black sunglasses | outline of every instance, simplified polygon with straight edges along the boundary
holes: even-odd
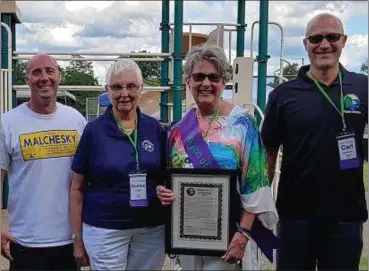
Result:
[[[336,42],[343,36],[345,36],[345,35],[337,33],[330,33],[332,34],[322,35],[321,34],[309,36],[306,38],[308,39],[310,43],[314,44],[318,44],[322,42],[324,39],[324,38],[329,42],[331,43]]]
[[[207,77],[211,82],[215,83],[218,83],[223,77],[220,75],[216,73],[204,74],[206,73],[193,73],[191,76],[195,82],[200,82],[204,81]]]

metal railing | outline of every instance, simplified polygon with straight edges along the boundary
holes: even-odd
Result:
[[[64,85],[60,85],[58,89],[60,91],[103,91],[105,87],[101,86],[80,86]],[[148,91],[161,92],[166,90],[170,90],[170,86],[143,86],[143,90],[144,92]],[[13,88],[15,90],[29,90],[29,86],[27,85],[14,85]]]
[[[166,59],[171,58],[171,53],[106,53],[100,52],[102,53],[94,52],[74,52],[70,53],[64,52],[46,52],[44,53],[54,57],[55,60],[60,61],[105,61],[103,62],[110,61],[115,61],[120,58],[128,58],[134,61],[138,62],[142,61],[149,62],[161,62]],[[13,54],[14,54],[13,59],[16,60],[27,60],[29,59],[38,52],[20,51],[14,51]],[[62,57],[64,56],[71,56],[69,57]],[[88,57],[81,57],[86,56]]]
[[[220,39],[222,35],[221,31],[227,32],[229,33],[229,37],[228,42],[229,42],[228,55],[229,61],[231,61],[231,53],[232,45],[231,47],[232,42],[231,40],[232,36],[232,32],[236,32],[239,25],[240,24],[228,23],[219,23],[205,22],[203,23],[183,23],[183,26],[188,26],[189,28],[189,50],[190,50],[192,46],[192,42],[193,26],[215,26],[216,28],[215,30],[217,34],[216,37],[216,45],[219,46],[221,42]],[[169,25],[174,25],[174,23],[170,23]]]
[[[289,65],[292,66],[291,62],[290,62],[286,60],[281,58],[281,62],[282,64],[281,68],[276,70],[274,73],[275,77],[276,77],[280,80],[280,84],[281,83],[289,81],[289,79],[283,76],[283,62],[285,62]]]
[[[281,32],[281,36],[280,43],[281,41],[280,50],[280,72],[281,70],[280,77],[277,78],[279,78],[281,83],[283,82],[283,62],[284,50],[283,52],[284,46],[283,48],[284,42],[284,33],[282,25],[276,22],[270,21],[268,24],[276,25],[279,28]],[[259,23],[259,21],[256,21],[252,23],[251,32],[251,36],[250,53],[250,57],[253,58],[253,45],[254,33],[254,29],[255,25]]]

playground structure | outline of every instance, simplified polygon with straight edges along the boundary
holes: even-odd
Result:
[[[182,73],[182,64],[184,56],[192,46],[207,42],[223,47],[225,34],[228,34],[228,57],[231,62],[232,33],[236,32],[237,39],[236,50],[236,57],[233,61],[233,77],[231,82],[233,86],[232,103],[247,108],[252,115],[257,115],[262,122],[266,102],[267,66],[268,57],[267,48],[268,28],[269,24],[278,26],[281,31],[281,43],[280,66],[279,70],[275,72],[275,76],[279,78],[280,82],[287,81],[283,76],[283,62],[289,63],[283,57],[283,28],[277,22],[268,22],[268,0],[260,0],[260,11],[259,20],[252,23],[251,32],[251,51],[250,56],[244,57],[246,23],[245,16],[246,0],[237,0],[237,23],[233,24],[227,23],[199,23],[183,22],[183,0],[174,0],[174,19],[172,24],[170,20],[170,0],[162,0],[162,21],[160,25],[161,35],[161,53],[129,53],[117,52],[113,53],[85,52],[66,53],[62,52],[45,52],[59,61],[104,61],[113,62],[119,57],[129,57],[136,61],[157,61],[161,62],[160,86],[144,86],[143,92],[160,92],[160,122],[164,125],[179,121],[184,113],[195,105],[190,92],[184,85]],[[0,81],[0,122],[2,114],[17,106],[17,93],[30,90],[27,85],[16,85],[16,75],[14,71],[18,60],[27,60],[38,52],[22,52],[16,51],[16,41],[15,32],[16,24],[21,23],[20,14],[15,1],[1,1],[0,5],[1,23],[1,49],[0,60],[1,64]],[[58,90],[66,92],[71,91],[102,91],[103,86],[60,86]],[[258,66],[258,75],[257,104],[252,104],[252,91],[253,71],[255,61]],[[258,54],[254,59],[253,50],[254,27],[259,24],[259,35]],[[208,26],[216,28],[208,34],[194,32],[193,29],[197,26]],[[277,182],[275,181],[272,189],[275,197]],[[81,55],[83,59],[74,57],[75,53]],[[276,174],[276,180],[280,179],[278,168]],[[189,31],[184,33],[182,29],[187,26]]]

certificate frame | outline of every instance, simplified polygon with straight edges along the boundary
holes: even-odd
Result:
[[[237,228],[237,223],[239,223],[241,208],[241,202],[240,197],[237,191],[237,184],[239,176],[239,170],[221,169],[200,169],[178,168],[170,168],[168,171],[168,179],[167,188],[172,190],[176,197],[175,201],[171,204],[167,210],[167,217],[165,231],[165,246],[167,254],[176,254],[210,256],[223,256],[229,245]],[[211,215],[204,217],[204,213],[207,208],[212,206],[210,210]],[[196,218],[196,211],[194,211],[194,205],[198,210],[200,217]],[[212,203],[212,200],[218,204],[216,209]],[[191,199],[192,195],[194,195],[196,190],[198,195]],[[197,227],[202,228],[202,230],[195,229]],[[192,232],[192,230],[197,231],[197,233]]]

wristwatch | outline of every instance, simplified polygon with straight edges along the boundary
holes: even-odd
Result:
[[[72,240],[74,241],[83,239],[82,238],[82,233],[80,232],[74,232],[72,235]]]

